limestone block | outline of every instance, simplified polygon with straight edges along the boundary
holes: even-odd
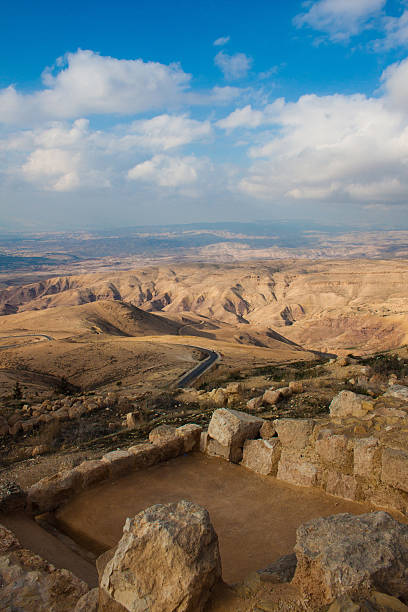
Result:
[[[329,407],[331,418],[337,418],[354,417],[358,418],[365,415],[374,408],[373,402],[369,401],[366,396],[349,391],[343,390],[333,399]]]
[[[198,425],[194,424],[186,424],[176,429],[176,435],[182,439],[183,443],[183,448],[184,452],[194,451],[199,449],[202,427]]]
[[[223,458],[230,462],[237,463],[242,460],[243,452],[242,446],[233,446],[231,445],[227,446],[221,445],[218,441],[213,439],[208,436],[207,438],[206,453],[211,456],[215,456]]]
[[[292,389],[288,386],[280,388],[276,391],[280,391],[281,395],[283,398],[287,398],[292,396]]]
[[[213,413],[208,430],[208,434],[212,439],[217,441],[221,445],[225,447],[242,447],[246,439],[252,439],[257,436],[264,420],[258,417],[234,410],[228,409],[218,409]]]
[[[276,419],[273,423],[279,438],[283,446],[287,446],[293,449],[300,450],[305,448],[309,443],[310,437],[313,431],[314,423],[312,419],[285,419]]]
[[[264,475],[276,475],[281,452],[281,444],[277,437],[270,440],[265,440],[261,439],[257,440],[248,440],[244,443],[243,452],[243,458],[241,464],[245,467],[258,473]]]
[[[279,400],[283,397],[280,389],[278,390],[273,389],[269,389],[264,392],[263,397],[262,399],[264,403],[272,405],[276,404]]]
[[[380,456],[381,452],[377,438],[373,437],[369,437],[367,438],[358,438],[354,440],[354,466],[353,470],[355,475],[361,476],[365,478],[372,478],[377,476],[380,468]]]
[[[162,453],[159,447],[150,443],[141,443],[128,448],[128,452],[134,456],[135,460],[134,467],[137,469],[141,469],[149,467],[156,464],[160,462],[162,458]]]
[[[382,461],[381,480],[385,483],[408,492],[408,452],[390,448],[383,448]]]
[[[2,525],[0,525],[0,555],[4,555],[9,551],[13,549],[20,548],[20,544],[14,533]]]
[[[91,460],[89,461],[85,461],[75,468],[75,471],[79,474],[81,479],[82,487],[85,488],[89,487],[107,478],[108,478],[109,472],[108,466],[106,462],[98,460]]]
[[[327,471],[326,492],[332,495],[352,500],[358,499],[358,491],[359,489],[357,481],[355,477],[344,474],[340,472],[332,471]]]
[[[135,466],[135,456],[131,453],[125,450],[119,450],[115,451],[112,451],[104,455],[101,459],[108,465],[109,473],[110,477],[115,478],[126,474],[130,472]]]
[[[259,411],[262,407],[263,400],[263,396],[259,396],[251,399],[246,403],[246,409],[252,412],[256,412]]]
[[[161,448],[162,460],[166,460],[179,456],[184,450],[183,439],[176,434],[176,429],[174,426],[166,425],[160,425],[151,431],[149,435],[149,441]]]
[[[355,516],[347,513],[312,520],[298,528],[295,549],[297,560],[297,566],[293,582],[300,590],[303,596],[308,598],[308,602],[312,609],[317,609],[344,595],[351,597],[364,595],[374,587],[386,592],[391,592],[394,596],[406,598],[408,594],[408,582],[406,576],[406,569],[408,565],[408,526],[400,523],[384,512],[375,512]]]
[[[343,596],[336,599],[329,607],[327,612],[360,612],[361,610],[360,605],[353,602],[349,596]]]
[[[302,393],[304,390],[304,385],[302,381],[291,381],[289,384],[289,386],[290,390],[294,393]]]
[[[224,392],[228,394],[241,394],[243,391],[243,387],[242,383],[238,382],[234,382],[236,383],[229,383],[225,389]]]
[[[153,506],[140,513],[133,519],[127,519],[124,527],[123,534],[112,560],[107,563],[101,581],[101,588],[114,600],[130,612],[145,610],[152,612],[202,612],[213,589],[221,577],[221,566],[217,536],[211,524],[208,512],[199,506],[184,500],[177,503]]]
[[[5,481],[0,484],[0,513],[9,513],[24,509],[27,501],[27,493],[16,483],[12,481]]]
[[[27,504],[30,511],[37,514],[54,510],[62,503],[64,502],[76,492],[80,490],[82,483],[81,475],[74,469],[61,472],[51,477],[47,477],[32,485],[28,491]]]
[[[274,437],[276,434],[276,430],[274,425],[271,421],[267,420],[265,420],[259,432],[262,439],[269,439]]]
[[[327,429],[320,432],[318,441],[316,439],[315,447],[320,459],[325,463],[333,464],[337,466],[345,466],[351,463],[352,457],[352,450],[348,448],[348,441],[345,435],[333,434],[330,431],[327,435]]]
[[[300,486],[312,487],[317,485],[318,473],[317,467],[297,454],[285,452],[282,452],[278,467],[277,478],[286,482]]]
[[[382,593],[375,590],[370,596],[370,600],[374,602],[379,608],[385,612],[408,612],[408,607],[398,599],[388,594]]]

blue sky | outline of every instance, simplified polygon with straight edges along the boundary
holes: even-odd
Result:
[[[379,0],[319,0],[307,2],[221,1],[195,2],[72,2],[68,4],[19,1],[2,6],[0,52],[0,228],[32,230],[136,225],[156,223],[289,218],[364,224],[408,225],[408,2]]]

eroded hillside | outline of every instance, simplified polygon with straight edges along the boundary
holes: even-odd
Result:
[[[164,313],[181,324],[180,313],[191,313],[227,324],[275,330],[297,343],[316,350],[366,352],[397,347],[406,343],[408,329],[406,319],[408,307],[407,293],[408,261],[372,261],[358,260],[314,262],[298,261],[234,264],[202,264],[149,267],[131,271],[58,277],[20,287],[12,287],[0,292],[0,307],[5,314],[44,309],[59,306],[72,306],[103,300],[123,301],[150,312]]]

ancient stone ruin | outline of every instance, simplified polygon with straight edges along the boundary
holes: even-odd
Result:
[[[0,609],[51,611],[121,611],[184,612],[248,610],[408,610],[408,463],[406,390],[395,386],[376,400],[344,390],[331,401],[330,415],[313,419],[263,419],[255,415],[224,408],[215,409],[207,432],[194,423],[177,428],[163,424],[152,431],[147,442],[107,453],[99,459],[84,462],[75,468],[41,480],[25,491],[11,485],[2,488],[0,506],[3,515],[23,511],[33,517],[54,512],[82,491],[142,470],[159,469],[163,462],[176,461],[187,453],[204,453],[214,461],[226,461],[236,464],[236,469],[254,472],[253,478],[264,478],[271,488],[279,481],[298,487],[300,500],[303,491],[319,489],[334,497],[370,503],[373,511],[357,515],[342,513],[314,519],[298,527],[294,549],[281,559],[271,559],[268,567],[260,568],[238,584],[225,584],[222,579],[222,563],[217,534],[206,509],[196,503],[183,499],[170,503],[153,505],[126,520],[120,542],[98,559],[99,585],[93,590],[67,569],[59,569],[23,547],[10,529],[2,528],[0,554]],[[237,555],[246,555],[244,549],[235,551]]]

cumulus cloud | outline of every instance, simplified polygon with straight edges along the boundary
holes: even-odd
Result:
[[[247,56],[243,53],[237,53],[233,55],[227,55],[224,51],[220,51],[214,58],[214,63],[222,70],[225,80],[237,80],[246,77],[247,74],[252,64],[252,59]]]
[[[171,157],[167,155],[155,155],[154,157],[135,166],[128,171],[128,178],[132,180],[138,180],[150,182],[163,187],[178,187],[188,185],[197,181],[198,175],[202,162],[194,156],[176,157]]]
[[[298,15],[294,19],[294,23],[298,28],[306,25],[314,29],[327,34],[333,42],[346,41],[351,37],[356,35],[369,26],[371,19],[379,15],[386,3],[386,0],[319,0],[312,3],[308,10]]]
[[[44,120],[70,118],[95,114],[134,114],[180,103],[182,95],[189,86],[191,77],[183,71],[178,64],[165,65],[155,62],[145,62],[141,59],[133,60],[124,60],[103,56],[88,50],[79,50],[75,53],[69,53],[51,69],[45,70],[43,74],[44,88],[31,94],[19,93],[12,85],[0,91],[0,121],[4,123],[29,123],[34,120]]]
[[[283,103],[283,99],[278,99],[272,104],[266,106],[261,110],[253,109],[251,105],[246,106],[235,110],[226,117],[218,121],[216,125],[221,128],[229,131],[239,128],[256,128],[265,124],[274,123],[277,119],[279,110]]]
[[[211,125],[209,121],[200,121],[189,118],[185,115],[181,116],[172,116],[167,114],[163,114],[148,120],[142,120],[133,122],[128,130],[126,135],[120,140],[120,145],[124,147],[139,147],[147,149],[161,150],[165,151],[174,148],[207,138],[211,135],[212,131]]]
[[[223,46],[229,42],[230,38],[230,36],[224,36],[216,39],[213,43],[214,46]]]
[[[240,183],[240,189],[250,195],[273,201],[292,200],[336,202],[377,203],[405,203],[408,190],[408,115],[392,107],[393,90],[387,80],[387,94],[381,98],[368,98],[362,95],[303,96],[296,102],[281,103],[281,107],[276,107],[275,121],[278,127],[278,134],[273,133],[263,145],[251,147],[250,155],[253,161],[249,171]],[[391,78],[397,73],[391,72]]]

